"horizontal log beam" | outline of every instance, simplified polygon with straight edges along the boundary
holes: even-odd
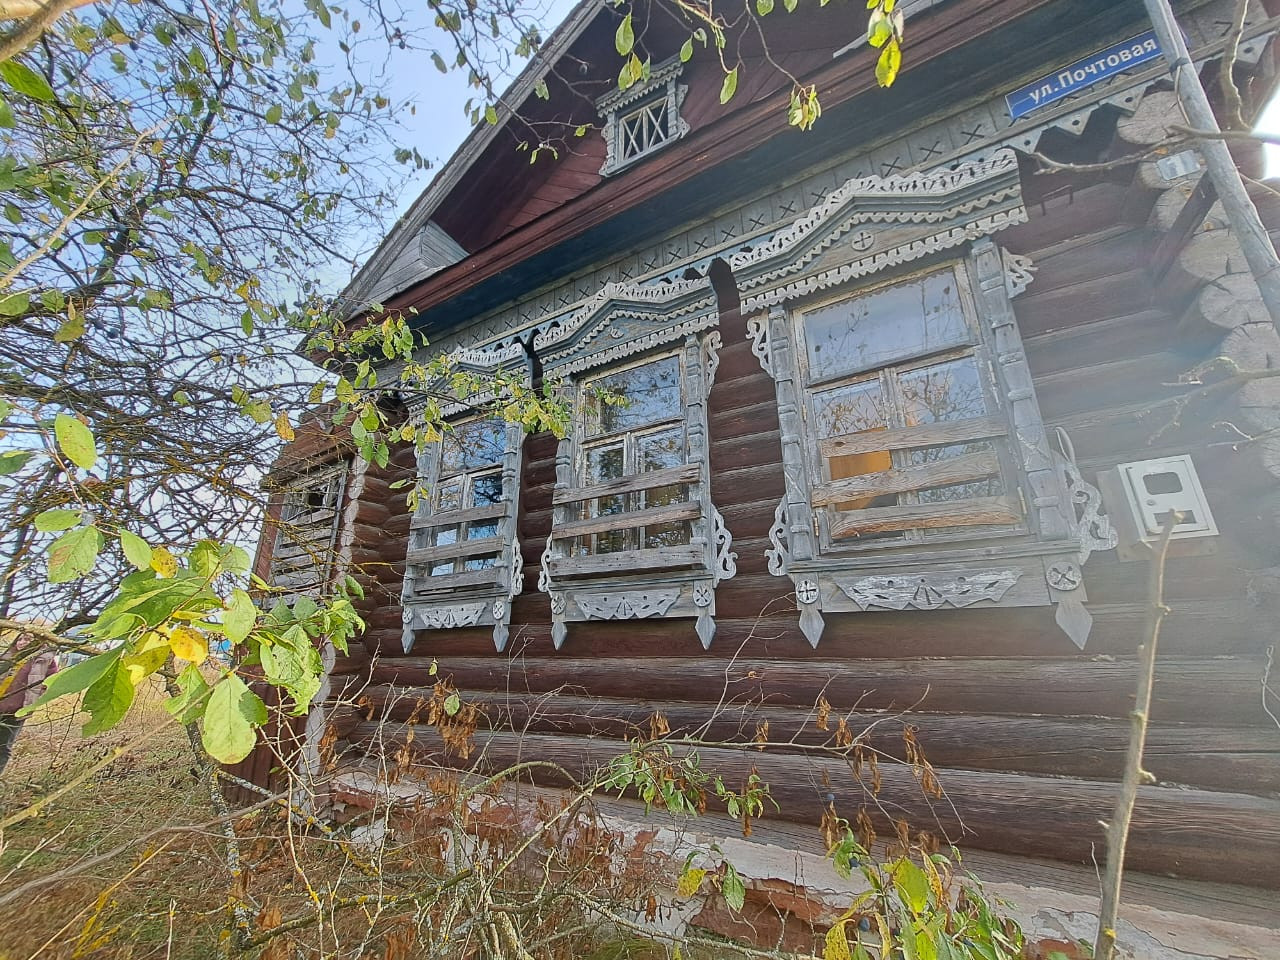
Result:
[[[928,503],[866,508],[836,513],[829,523],[830,534],[834,539],[870,533],[899,531],[908,529],[1017,523],[1022,517],[1019,501],[1011,497],[984,497]]]
[[[1008,433],[1008,423],[1001,417],[981,417],[961,420],[946,421],[881,431],[867,431],[830,437],[819,441],[819,451],[823,458],[944,445],[1002,436]]]
[[[939,768],[981,769],[1114,780],[1120,777],[1129,737],[1128,720],[1091,717],[1042,717],[854,711],[843,715],[849,730],[882,753],[899,760],[905,759],[904,731],[910,728],[929,762]],[[738,703],[716,705],[669,701],[646,701],[550,694],[463,691],[463,699],[481,709],[486,727],[497,729],[629,740],[649,732],[651,716],[660,711],[673,736],[695,736],[706,742],[751,743],[761,722],[767,723],[769,740],[815,746],[832,743],[839,715],[832,713],[825,731],[817,728],[815,711]],[[1212,789],[1238,790],[1243,783],[1258,793],[1280,792],[1280,730],[1184,724],[1153,724],[1147,733],[1145,766],[1161,781]],[[431,688],[398,688],[383,686],[363,689],[371,718],[405,722],[413,714],[418,699],[431,697]]]
[[[701,467],[697,464],[688,464],[682,466],[650,471],[591,485],[556,490],[553,495],[553,504],[559,506],[598,498],[642,491],[665,486],[693,483],[700,479]]]
[[[881,472],[832,480],[817,487],[812,493],[812,502],[815,507],[829,506],[853,499],[875,497],[976,481],[998,474],[1000,470],[999,458],[992,452],[986,451],[915,466],[903,467]]]
[[[631,698],[641,689],[647,699],[714,703],[725,699],[808,709],[823,695],[837,709],[926,710],[932,712],[993,714],[1127,716],[1131,709],[1135,666],[1132,659],[1028,658],[910,659],[889,660],[796,659],[665,657],[610,658],[549,655],[510,660],[496,657],[451,657],[438,661],[438,671],[461,689],[479,691],[527,690],[539,694],[567,687],[595,697]],[[1202,721],[1209,708],[1206,691],[1212,691],[1212,714],[1218,724],[1269,724],[1257,694],[1262,665],[1256,658],[1164,658],[1158,668],[1154,694],[1153,721]],[[431,657],[385,657],[373,665],[373,683],[424,686],[435,683]],[[671,625],[658,625],[669,634]]]
[[[701,514],[701,506],[696,503],[678,503],[616,514],[603,515],[561,524],[553,529],[552,536],[556,539],[566,539],[617,530],[631,529],[643,526],[697,519]]]
[[[765,818],[818,825],[830,793],[840,814],[849,818],[863,805],[884,833],[890,829],[882,810],[907,821],[913,831],[925,830],[965,847],[1090,864],[1106,843],[1100,822],[1109,819],[1114,801],[1114,784],[1061,777],[1042,777],[969,770],[945,770],[939,776],[945,799],[926,797],[906,765],[880,763],[881,790],[873,799],[867,781],[856,779],[845,760],[817,755],[798,756],[743,748],[702,747],[698,751],[702,770],[722,776],[728,786],[737,789],[754,769],[768,785],[780,811]],[[1140,788],[1125,861],[1132,870],[1280,889],[1280,800],[1230,793],[1148,786]],[[620,743],[585,738],[484,731],[476,737],[475,763],[486,771],[500,771],[530,757],[557,764],[580,778],[589,778],[624,750]],[[432,762],[469,767],[471,762],[445,756],[438,734],[429,728],[418,731],[408,749]],[[403,732],[383,729],[381,735],[389,755],[405,745]],[[357,742],[378,736],[378,724],[363,724],[356,733]],[[544,769],[536,781],[553,786],[565,783]]]

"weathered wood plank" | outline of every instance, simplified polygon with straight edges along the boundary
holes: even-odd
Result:
[[[688,464],[682,466],[646,472],[600,483],[554,491],[553,504],[557,506],[593,499],[647,490],[665,486],[697,482],[702,468],[697,464]]]
[[[415,518],[411,524],[411,529],[425,529],[500,518],[505,514],[507,508],[505,503],[499,503],[439,512],[423,518]]]
[[[416,588],[415,595],[433,594],[461,587],[495,583],[499,571],[495,568],[491,568],[425,577],[415,582]]]
[[[833,480],[814,488],[812,502],[814,506],[827,506],[858,498],[865,498],[975,481],[995,475],[1000,471],[999,459],[993,452],[986,451],[915,466],[910,466],[876,473]]]
[[[973,498],[943,502],[867,508],[840,512],[830,520],[830,536],[837,538],[869,533],[895,531],[916,528],[1005,524],[1017,522],[1022,516],[1018,500],[1010,496]]]
[[[826,438],[819,442],[819,452],[823,458],[943,445],[1002,436],[1008,433],[1008,422],[1002,417],[981,417],[961,420],[945,421],[883,431],[869,431]]]
[[[565,539],[592,534],[685,520],[696,519],[702,512],[698,503],[679,503],[622,513],[603,515],[565,523],[554,529],[551,535],[556,539]]]
[[[442,559],[464,557],[495,553],[501,550],[505,542],[503,537],[488,537],[479,539],[457,541],[453,543],[407,551],[406,561],[411,564],[423,564]]]
[[[681,567],[702,564],[705,558],[704,549],[699,546],[674,546],[599,554],[581,557],[555,558],[549,561],[552,576],[563,577],[624,573],[631,570]]]

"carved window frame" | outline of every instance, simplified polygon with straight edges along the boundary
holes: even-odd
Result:
[[[1114,534],[1098,513],[1100,498],[1065,454],[1052,448],[1039,409],[1011,301],[1030,281],[1029,263],[1003,251],[987,236],[970,244],[957,277],[966,275],[979,322],[977,353],[987,364],[999,404],[990,416],[1003,417],[1008,449],[1012,454],[1026,531],[956,538],[955,542],[900,542],[831,549],[823,539],[823,518],[813,502],[817,444],[806,418],[807,399],[802,335],[798,333],[808,290],[798,283],[799,296],[775,298],[767,313],[749,320],[754,351],[776,382],[787,495],[777,508],[767,553],[770,572],[793,580],[803,633],[816,648],[824,627],[823,612],[1056,604],[1056,621],[1078,646],[1083,647],[1091,626],[1080,568],[1092,550],[1114,546]],[[840,283],[836,299],[851,299],[880,284],[875,278]]]
[[[573,428],[558,446],[552,524],[542,561],[539,588],[550,595],[553,643],[558,650],[567,638],[567,623],[606,620],[693,617],[701,645],[708,648],[715,634],[715,586],[736,573],[736,554],[731,552],[731,538],[710,497],[707,402],[718,361],[719,332],[688,333],[678,345],[606,365],[607,353],[600,357],[601,364],[565,377],[561,387],[575,400]],[[678,358],[681,371],[686,458],[683,466],[625,476],[618,481],[586,484],[585,451],[592,444],[585,435],[586,405],[582,402],[584,386],[600,377],[670,356]],[[690,535],[688,545],[646,548],[634,549],[574,556],[574,543],[580,544],[596,521],[610,518],[589,516],[586,504],[601,497],[601,490],[629,493],[678,484],[686,487],[686,502],[697,508],[687,519]],[[642,511],[633,510],[614,515],[620,523]]]
[[[479,423],[495,422],[504,446],[495,461],[441,477],[443,440],[428,445],[418,457],[418,480],[424,487],[411,522],[401,602],[403,613],[403,648],[407,654],[415,644],[416,631],[492,626],[495,648],[501,653],[508,640],[511,601],[523,590],[523,574],[517,527],[524,427],[482,413],[455,419],[454,428],[460,430]],[[501,490],[499,502],[478,507],[467,500],[479,478],[500,476]],[[438,501],[445,483],[459,484],[459,506],[442,509]],[[494,527],[492,535],[474,539],[468,535],[479,525]],[[492,564],[474,570],[467,567],[478,559],[492,558]],[[439,543],[440,533],[455,530],[452,541]],[[432,572],[450,562],[455,568],[448,572]]]
[[[601,176],[610,176],[678,140],[690,131],[689,123],[679,114],[687,93],[687,86],[678,82],[683,66],[678,58],[672,58],[652,68],[648,81],[636,84],[624,91],[615,90],[596,101],[597,114],[604,120],[602,131],[606,146],[606,159],[600,170]],[[628,121],[634,118],[643,122],[645,113],[652,115],[655,107],[660,107],[665,118],[666,132],[662,137],[651,137],[638,149],[629,151]]]

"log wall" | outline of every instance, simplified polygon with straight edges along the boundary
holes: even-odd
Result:
[[[903,725],[911,724],[947,795],[944,801],[926,799],[907,766],[881,763],[883,809],[969,847],[1089,862],[1106,846],[1098,821],[1108,816],[1125,746],[1145,604],[1145,565],[1099,553],[1084,568],[1095,626],[1083,653],[1055,626],[1051,608],[829,614],[817,651],[800,634],[788,581],[768,574],[763,551],[783,485],[774,384],[751,353],[743,318],[732,308],[722,313],[720,365],[709,403],[712,495],[734,537],[739,573],[717,589],[717,635],[704,652],[689,620],[573,623],[562,651],[551,647],[549,600],[536,589],[536,570],[549,532],[556,442],[548,433],[526,438],[519,524],[527,587],[514,603],[508,651],[495,655],[489,628],[420,632],[411,656],[402,654],[398,594],[409,519],[390,480],[413,463],[407,451],[398,452],[390,471],[370,471],[357,518],[354,562],[364,564],[371,589],[365,645],[338,669],[360,683],[360,709],[335,713],[347,763],[358,763],[376,740],[436,754],[435,732],[402,730],[438,678],[446,678],[485,715],[476,737],[487,765],[536,756],[586,770],[611,758],[660,711],[675,733],[708,723],[707,739],[749,743],[765,719],[773,739],[798,745],[765,753],[723,747],[706,749],[707,763],[735,785],[755,766],[772,786],[784,818],[816,822],[829,793],[847,817],[867,798],[846,767],[805,754],[799,746],[826,741],[813,709],[820,696],[856,731],[875,725],[868,742],[891,758],[904,756]],[[1063,192],[1028,186],[1030,221],[996,237],[1001,244],[1033,259],[1037,277],[1014,303],[1046,423],[1068,429],[1087,479],[1119,462],[1191,452],[1222,533],[1209,556],[1174,556],[1167,567],[1166,604],[1147,764],[1158,783],[1142,789],[1129,856],[1134,869],[1280,888],[1280,730],[1263,708],[1262,680],[1274,631],[1280,448],[1266,441],[1228,443],[1273,427],[1279,406],[1265,380],[1211,390],[1178,382],[1183,373],[1225,354],[1242,370],[1271,369],[1280,353],[1273,329],[1259,321],[1229,242],[1197,243],[1205,221],[1171,244],[1192,189],[1153,183],[1149,171],[1131,170]],[[1214,299],[1224,285],[1245,294]]]

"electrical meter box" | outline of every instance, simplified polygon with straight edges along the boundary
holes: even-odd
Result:
[[[1114,469],[1100,473],[1098,479],[1108,514],[1119,535],[1118,554],[1123,561],[1149,558],[1150,552],[1144,545],[1157,543],[1166,520],[1173,511],[1181,514],[1181,520],[1171,534],[1170,555],[1195,555],[1215,552],[1216,546],[1210,538],[1217,537],[1218,531],[1190,455],[1183,455],[1119,464]]]

